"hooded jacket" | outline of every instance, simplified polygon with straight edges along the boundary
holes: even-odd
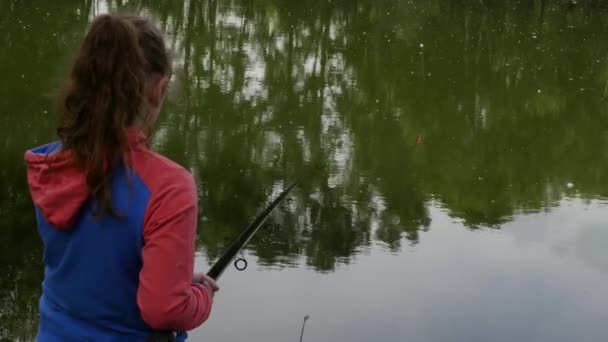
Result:
[[[40,303],[39,341],[145,341],[153,331],[164,330],[187,331],[199,326],[208,319],[211,310],[212,296],[206,287],[192,282],[197,218],[197,191],[193,178],[186,170],[151,150],[145,136],[131,128],[128,132],[127,162],[113,170],[111,194],[113,208],[122,217],[96,216],[93,210],[95,204],[87,188],[85,174],[75,164],[70,150],[62,151],[60,143],[56,142],[27,151],[25,157],[29,187],[35,207],[39,233],[44,245],[44,278]]]

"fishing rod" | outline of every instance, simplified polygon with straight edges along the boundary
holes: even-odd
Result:
[[[208,272],[207,275],[217,281],[230,263],[255,234],[266,221],[274,210],[287,196],[291,190],[298,184],[294,183],[285,190],[261,213],[255,219],[240,235],[231,245],[211,268]],[[148,338],[147,342],[174,342],[177,335],[182,332],[155,332]],[[237,258],[234,263],[236,268],[242,271],[247,267],[247,261],[243,258]],[[239,262],[244,265],[239,266]]]
[[[307,321],[310,317],[309,315],[305,315],[303,320],[301,332],[299,342],[303,342],[303,338],[305,326]]]
[[[231,262],[255,234],[266,221],[274,210],[287,196],[291,190],[295,187],[297,183],[294,183],[285,190],[262,212],[255,219],[240,235],[231,245],[211,268],[208,272],[207,275],[217,281]],[[247,261],[243,258],[237,258],[234,262],[234,266],[241,271],[247,267]]]

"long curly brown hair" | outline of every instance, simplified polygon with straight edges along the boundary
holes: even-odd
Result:
[[[145,103],[147,80],[152,75],[168,76],[171,72],[170,59],[163,36],[159,30],[147,20],[138,17],[109,14],[103,14],[94,19],[85,37],[73,63],[65,88],[59,99],[59,120],[57,131],[64,150],[70,150],[76,163],[86,174],[87,185],[91,195],[96,201],[96,214],[100,215],[108,212],[113,216],[119,216],[112,207],[111,196],[112,172],[124,160],[127,147],[127,129],[139,122],[146,122]]]

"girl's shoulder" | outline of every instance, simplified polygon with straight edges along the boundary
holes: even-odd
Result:
[[[146,150],[135,150],[130,157],[131,161],[130,163],[133,170],[153,192],[156,189],[168,186],[179,187],[185,189],[195,189],[195,185],[193,177],[189,170],[172,160],[154,151],[146,149]]]

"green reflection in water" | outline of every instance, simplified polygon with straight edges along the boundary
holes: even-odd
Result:
[[[0,141],[0,224],[3,228],[0,244],[0,336],[31,338],[35,332],[37,299],[41,280],[41,254],[21,156],[26,149],[53,138],[53,94],[74,49],[91,17],[108,9],[125,8],[155,17],[166,32],[176,57],[172,93],[154,140],[156,148],[191,169],[199,182],[202,213],[200,243],[211,262],[246,223],[283,184],[297,178],[303,183],[291,202],[274,220],[281,228],[254,240],[249,248],[263,266],[290,267],[302,259],[318,272],[329,272],[379,241],[391,252],[400,252],[402,242],[420,243],[419,232],[431,226],[430,202],[439,204],[472,229],[501,226],[523,214],[552,209],[565,195],[589,199],[608,196],[608,183],[605,178],[608,137],[607,122],[608,72],[607,45],[602,34],[607,28],[606,5],[596,0],[573,5],[565,1],[510,1],[489,5],[464,1],[358,1],[354,0],[322,1],[157,1],[63,0],[60,6],[44,1],[3,0],[0,4],[0,94],[2,137]]]

